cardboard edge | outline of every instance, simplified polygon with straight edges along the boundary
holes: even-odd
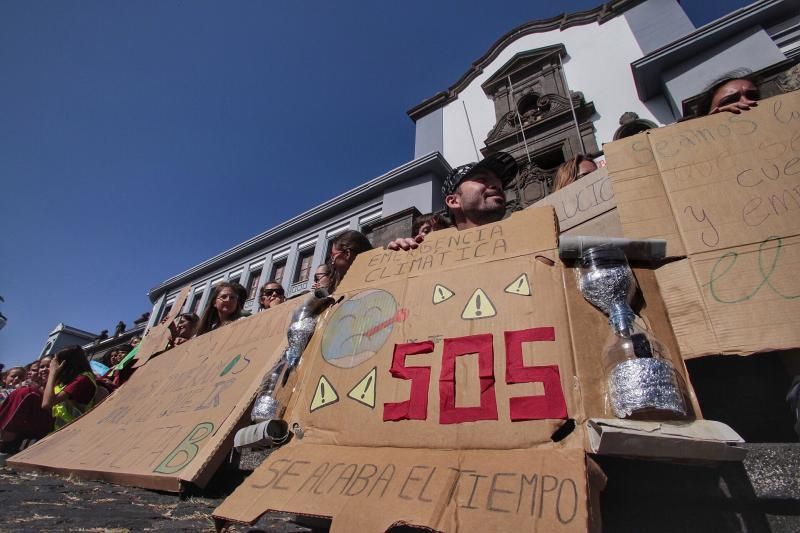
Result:
[[[257,374],[250,385],[252,392],[246,399],[242,397],[232,408],[219,428],[216,433],[218,434],[234,415],[239,405],[243,405],[244,409],[235,421],[231,424],[230,428],[214,449],[205,462],[200,465],[194,476],[188,479],[180,476],[181,481],[189,483],[200,488],[204,488],[215,474],[233,449],[233,442],[237,431],[251,424],[249,415],[264,378],[268,375],[269,369],[263,374]],[[285,343],[281,342],[277,348],[281,355],[285,348]],[[220,449],[228,449],[227,454],[220,453]]]
[[[661,433],[660,428],[644,431],[604,425],[600,419],[590,419],[587,423],[588,440],[590,444],[590,453],[600,456],[614,456],[672,461],[713,463],[724,462],[738,462],[743,460],[747,453],[747,449],[737,446],[744,440],[730,441],[699,438]],[[678,453],[671,455],[663,453],[665,446]]]

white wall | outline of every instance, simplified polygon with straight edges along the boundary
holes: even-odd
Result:
[[[387,189],[383,193],[382,216],[385,217],[413,206],[417,208],[423,214],[433,212],[441,207],[441,180],[430,173]]]
[[[640,117],[661,125],[665,124],[638,99],[629,64],[642,56],[642,52],[625,18],[617,17],[601,25],[596,23],[572,27],[562,31],[557,30],[523,36],[504,49],[493,62],[460,93],[458,99],[447,104],[443,110],[443,155],[453,167],[477,160],[463,105],[465,104],[479,150],[485,146],[483,142],[496,122],[493,103],[483,92],[481,85],[517,53],[560,43],[565,45],[568,58],[563,62],[569,88],[573,91],[582,91],[587,101],[593,101],[597,112],[594,122],[598,146],[613,139],[614,132],[619,126],[619,116],[626,111],[636,112]],[[669,123],[672,117],[657,113]],[[657,107],[665,107],[661,102],[656,102]]]

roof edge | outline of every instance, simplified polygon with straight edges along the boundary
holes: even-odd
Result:
[[[656,68],[660,74],[685,58],[677,52],[703,41],[711,39],[722,41],[728,38],[737,32],[740,24],[756,25],[773,16],[779,11],[785,8],[791,9],[792,0],[762,0],[735,10],[647,54],[631,63],[631,69],[638,95],[641,101],[645,101],[656,95],[646,78],[650,74],[649,69]]]
[[[407,114],[414,122],[435,110],[456,99],[458,95],[472,81],[499,55],[502,50],[518,38],[534,33],[541,33],[558,29],[562,31],[572,27],[597,22],[601,24],[619,15],[641,3],[646,0],[610,0],[590,10],[571,13],[563,13],[552,18],[530,21],[514,28],[498,39],[483,56],[476,60],[464,74],[452,85],[447,90],[439,92],[408,110]]]

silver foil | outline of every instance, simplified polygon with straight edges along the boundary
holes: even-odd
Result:
[[[298,361],[303,351],[315,330],[316,320],[316,316],[305,316],[291,323],[287,333],[288,341],[288,345],[284,356],[290,367],[294,367]]]
[[[620,418],[628,417],[635,411],[646,409],[655,409],[669,411],[681,415],[686,415],[686,408],[673,365],[667,360],[652,358],[638,358],[624,361],[618,364],[611,370],[608,380],[608,395],[610,403],[615,415]]]
[[[288,344],[281,358],[273,367],[262,384],[258,395],[251,411],[251,421],[256,422],[261,422],[273,419],[279,414],[282,406],[273,396],[278,383],[283,382],[299,361],[305,348],[314,332],[318,315],[333,302],[324,289],[318,289],[307,298],[303,305],[294,312],[291,323],[287,331]]]
[[[274,419],[279,414],[281,407],[280,402],[271,396],[264,394],[262,394],[257,397],[251,412],[251,419],[254,421],[266,421]]]
[[[630,268],[624,264],[600,268],[588,269],[582,273],[579,279],[579,287],[586,300],[597,307],[607,315],[611,315],[616,306],[627,306],[635,291],[635,282]]]

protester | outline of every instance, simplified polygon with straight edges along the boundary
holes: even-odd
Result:
[[[15,389],[22,383],[26,376],[26,371],[24,367],[14,367],[9,370],[5,375],[4,384],[7,389]]]
[[[247,290],[237,282],[221,282],[215,288],[203,313],[198,326],[196,335],[198,336],[228,324],[245,316],[242,310],[247,297]]]
[[[354,230],[347,230],[335,238],[332,243],[330,259],[330,264],[332,268],[332,279],[328,290],[332,293],[341,281],[355,259],[359,254],[372,249],[372,245],[364,234]]]
[[[27,365],[26,380],[30,382],[36,382],[38,379],[39,363],[38,359]]]
[[[757,102],[760,98],[760,92],[753,80],[751,71],[747,69],[739,69],[725,74],[711,83],[704,92],[704,96],[699,106],[700,112],[706,114],[713,114],[721,112],[727,112],[738,114],[757,106]]]
[[[285,292],[280,283],[274,280],[270,280],[264,284],[260,290],[259,305],[259,311],[275,307],[279,305],[285,301]]]
[[[412,237],[422,236],[423,238],[428,234],[432,232],[450,227],[450,223],[443,215],[431,213],[419,216],[412,224]]]
[[[597,170],[597,166],[593,161],[583,154],[579,154],[574,158],[569,160],[561,164],[558,168],[556,172],[554,181],[553,192],[557,191],[567,186],[588,174]]]
[[[104,361],[106,365],[110,368],[112,368],[120,363],[127,354],[132,350],[132,346],[128,344],[124,344],[111,348],[109,351],[104,357]]]
[[[193,313],[182,313],[175,319],[174,323],[170,325],[170,338],[168,346],[168,349],[181,344],[192,338],[195,332],[199,319],[197,315]]]
[[[49,374],[49,368],[52,360],[52,356],[45,356],[39,360],[39,367],[37,379],[33,380],[38,384],[39,387],[44,387],[47,382]]]
[[[498,152],[484,158],[481,162],[463,165],[451,171],[444,181],[442,191],[445,198],[445,203],[458,230],[462,230],[487,224],[501,220],[505,214],[505,204],[504,185],[516,177],[517,167],[514,157],[504,152]],[[406,250],[416,249],[425,237],[418,235],[411,238],[400,238],[389,243],[388,248],[392,250]]]
[[[2,383],[2,387],[0,387],[0,403],[4,400],[16,389],[22,384],[25,378],[26,372],[24,367],[14,367],[3,375]]]
[[[43,391],[42,406],[43,410],[51,410],[55,429],[57,430],[66,425],[90,409],[94,404],[95,397],[98,392],[96,380],[84,351],[80,346],[75,345],[63,349],[56,353],[50,364],[48,380]]]
[[[326,264],[322,264],[317,267],[314,276],[314,282],[312,285],[312,289],[329,289],[332,281],[332,269],[330,265]]]
[[[135,348],[141,341],[141,337],[139,336],[134,336],[129,340],[128,344],[133,348]]]

